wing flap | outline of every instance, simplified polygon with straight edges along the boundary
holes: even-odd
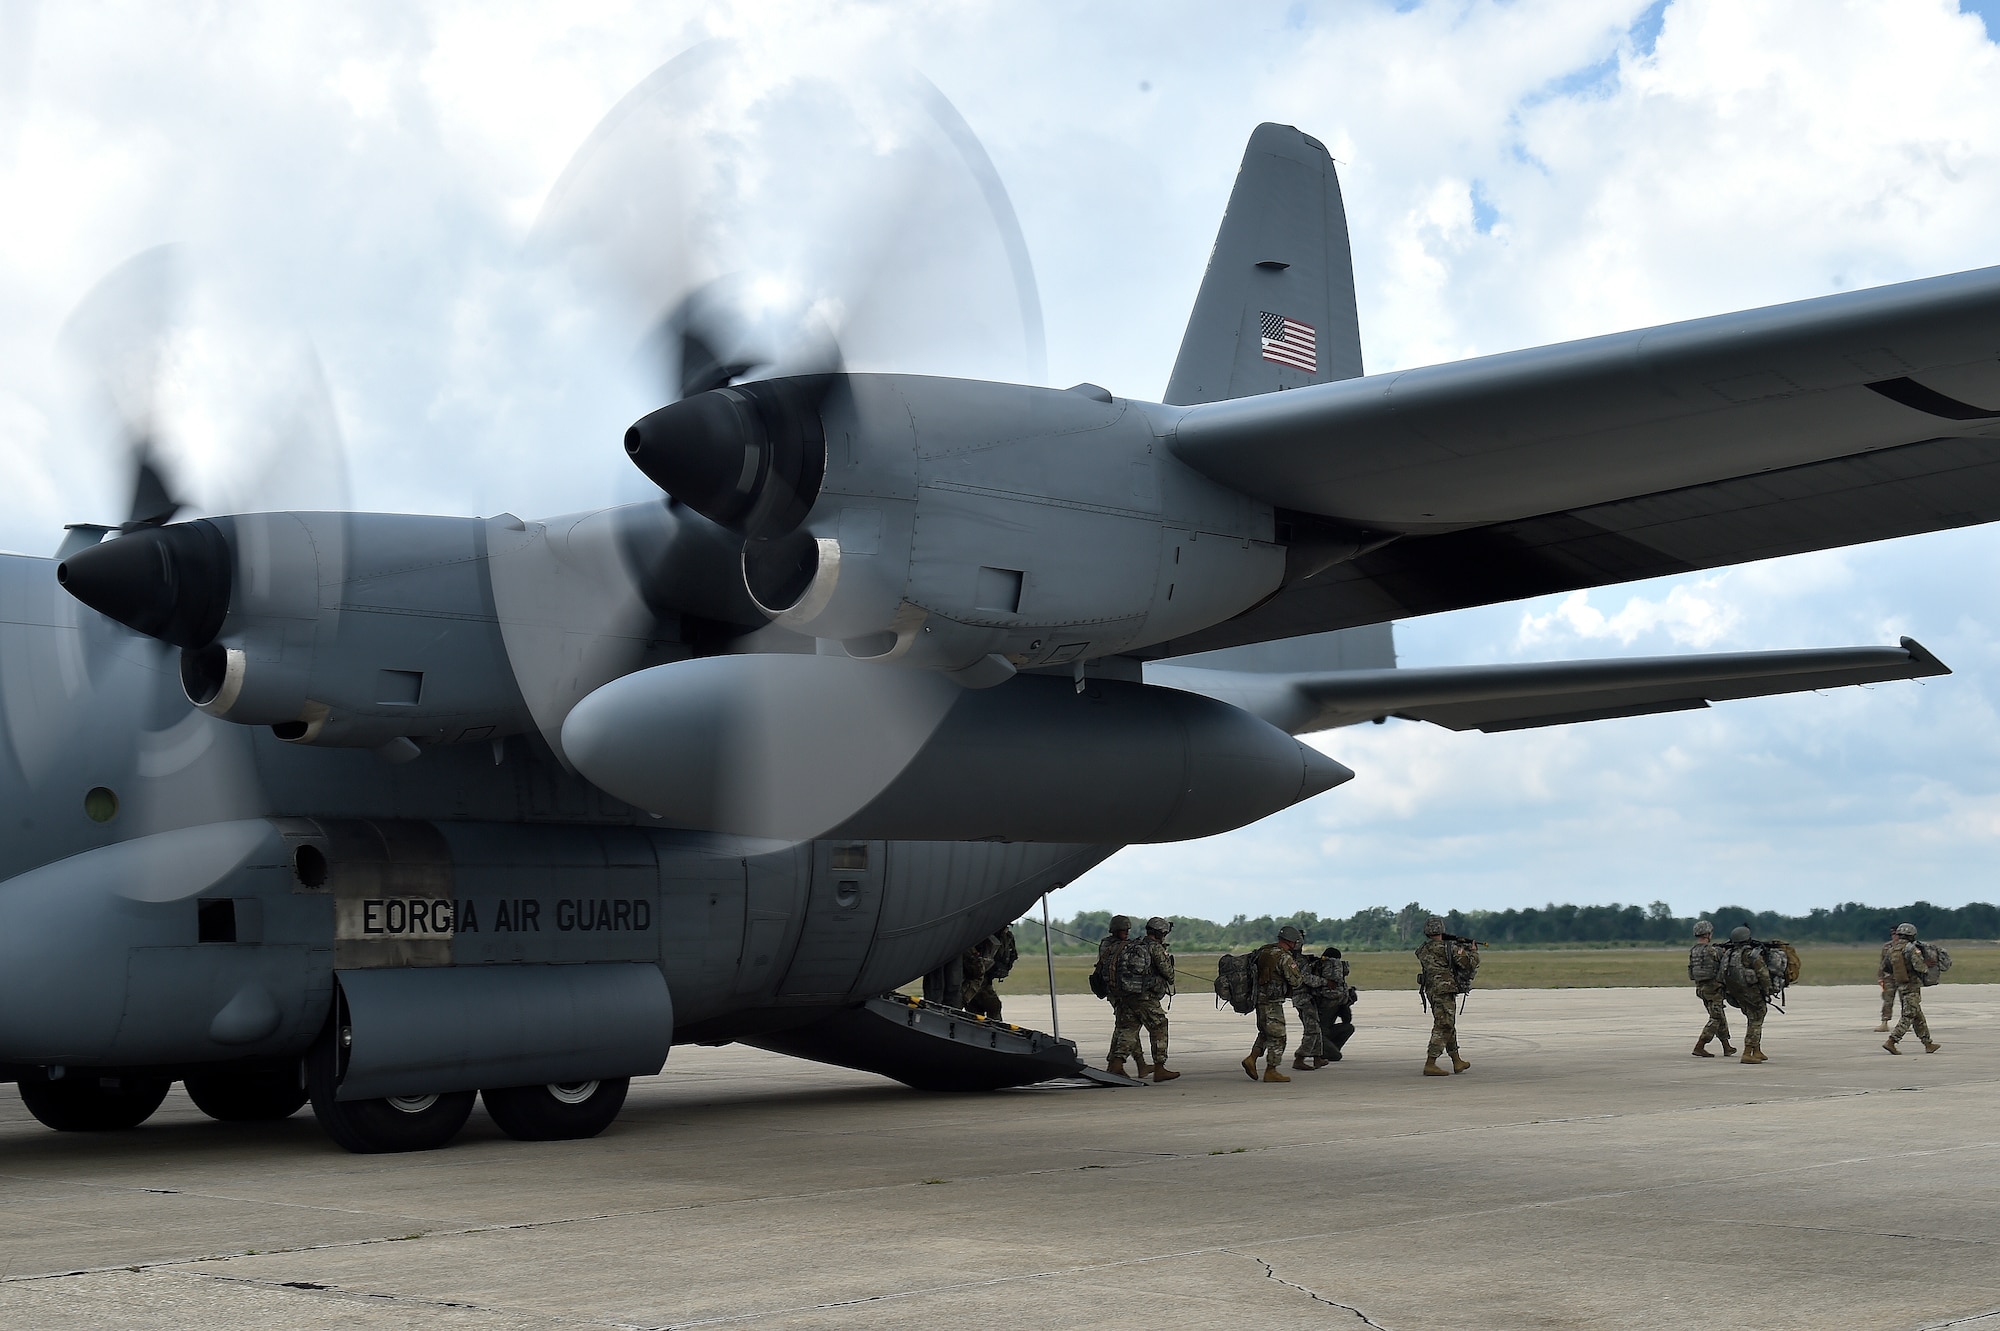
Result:
[[[1156,664],[1147,667],[1147,681],[1201,693],[1243,708],[1296,735],[1391,716],[1431,722],[1455,730],[1502,731],[1705,707],[1712,702],[1950,674],[1949,668],[1913,639],[1903,637],[1899,647],[1869,647],[1415,669],[1258,674]]]

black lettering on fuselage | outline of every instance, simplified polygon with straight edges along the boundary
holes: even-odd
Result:
[[[540,904],[538,900],[524,899],[517,902],[517,929],[540,931],[539,916]]]
[[[514,926],[510,912],[510,904],[508,899],[502,898],[498,904],[494,928],[494,932],[513,931]]]
[[[383,932],[380,916],[383,902],[371,899],[363,902],[363,927],[365,933],[379,933]]]
[[[468,899],[457,904],[455,928],[457,932],[478,932],[479,928],[477,920],[476,903],[473,899]]]
[[[384,903],[384,924],[387,932],[397,934],[406,932],[409,924],[409,904],[401,899],[391,898]]]

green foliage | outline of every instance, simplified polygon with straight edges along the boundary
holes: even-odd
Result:
[[[1558,905],[1501,911],[1441,912],[1449,931],[1503,946],[1542,947],[1561,944],[1647,946],[1683,943],[1690,937],[1696,917],[1676,917],[1665,902],[1647,905]],[[1702,916],[1712,921],[1719,936],[1744,923],[1760,938],[1781,938],[1794,943],[1864,943],[1883,941],[1898,922],[1909,921],[1928,938],[2000,938],[2000,907],[1982,902],[1949,909],[1920,901],[1900,907],[1871,907],[1852,902],[1795,916],[1724,905]],[[1234,951],[1268,942],[1288,923],[1301,929],[1308,944],[1364,951],[1410,949],[1421,940],[1422,922],[1432,912],[1416,902],[1397,910],[1372,906],[1343,919],[1301,912],[1285,916],[1236,917],[1225,923],[1187,917],[1176,919],[1171,941],[1182,953]],[[1056,921],[1055,952],[1092,952],[1107,932],[1111,911],[1093,911]],[[1014,926],[1022,952],[1042,952],[1040,919],[1024,919]],[[1131,913],[1136,924],[1150,913],[1138,908]]]

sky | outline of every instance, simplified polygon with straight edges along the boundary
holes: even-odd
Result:
[[[953,4],[361,3],[331,7],[0,2],[0,467],[0,548],[52,552],[64,522],[122,517],[119,471],[56,343],[69,313],[104,274],[146,247],[183,240],[225,259],[260,322],[311,338],[345,443],[349,498],[357,507],[445,513],[560,512],[638,496],[615,439],[643,394],[603,365],[590,312],[525,259],[545,200],[591,129],[654,69],[706,39],[732,38],[757,68],[902,62],[928,76],[980,138],[1012,200],[1038,282],[1049,384],[1091,381],[1136,398],[1161,394],[1247,134],[1259,121],[1291,122],[1324,141],[1339,164],[1352,239],[1366,368],[1375,373],[2000,263],[2000,5],[1930,0],[1537,0],[1310,4]],[[1209,916],[1421,902],[1439,909],[1661,899],[1681,913],[1724,902],[1792,911],[1839,901],[1988,900],[1999,837],[2000,531],[1974,529],[1409,621],[1396,627],[1401,662],[1412,666],[1922,641],[1957,671],[1948,678],[1491,737],[1398,722],[1328,733],[1312,741],[1359,773],[1353,782],[1250,828],[1199,843],[1128,849],[1062,892],[1055,907]],[[806,209],[781,209],[772,228],[845,234]],[[338,490],[302,466],[293,488]]]

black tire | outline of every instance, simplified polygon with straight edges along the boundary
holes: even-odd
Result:
[[[589,1082],[486,1089],[481,1092],[489,1115],[504,1133],[518,1141],[583,1140],[598,1135],[618,1116],[629,1090],[629,1077]]]
[[[471,1113],[478,1093],[465,1091],[387,1099],[338,1101],[333,1036],[331,1027],[307,1056],[307,1081],[315,1118],[335,1143],[348,1151],[361,1154],[393,1153],[439,1149],[456,1137]]]
[[[151,1078],[101,1078],[84,1070],[73,1070],[62,1079],[51,1081],[38,1076],[21,1080],[17,1088],[28,1110],[43,1124],[58,1131],[87,1132],[115,1131],[135,1128],[153,1115],[171,1087],[170,1080]]]
[[[309,1099],[299,1060],[281,1060],[218,1069],[185,1077],[182,1085],[199,1109],[213,1119],[228,1122],[278,1121],[294,1115]]]

